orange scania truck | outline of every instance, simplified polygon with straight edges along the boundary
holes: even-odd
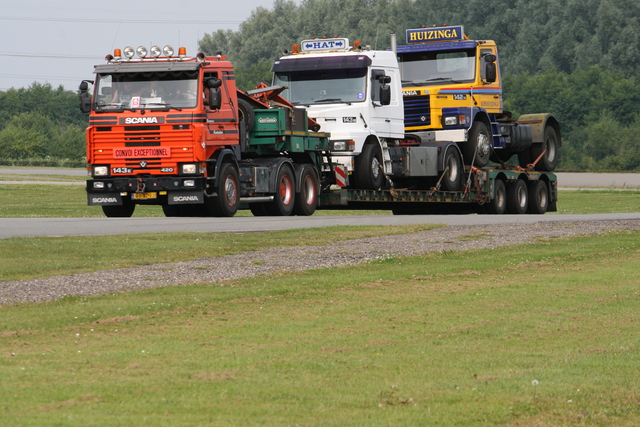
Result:
[[[233,216],[240,206],[249,208],[254,215],[312,215],[318,204],[323,163],[328,161],[328,138],[307,115],[305,109],[295,108],[278,95],[281,88],[262,87],[248,93],[237,90],[233,65],[222,56],[187,56],[184,47],[175,52],[171,45],[162,49],[154,45],[149,50],[144,47],[115,49],[113,55],[107,55],[105,64],[95,66],[95,80],[84,80],[80,86],[80,107],[89,117],[89,125],[86,131],[88,172],[91,178],[87,182],[88,205],[101,207],[107,217],[130,217],[138,204],[161,205],[166,216]]]

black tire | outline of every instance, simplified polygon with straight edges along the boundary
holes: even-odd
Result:
[[[242,99],[238,99],[239,121],[245,123],[245,128],[246,132],[251,131],[254,125],[255,121],[255,113],[253,107],[246,101]]]
[[[319,184],[315,170],[311,165],[304,165],[302,169],[301,178],[301,185],[300,192],[296,194],[293,213],[296,215],[308,216],[313,215],[317,207],[318,201],[318,196]]]
[[[276,183],[276,192],[274,195],[274,200],[271,202],[266,204],[266,210],[269,215],[274,216],[289,216],[293,211],[295,204],[295,181],[292,168],[287,164],[282,164],[278,173]]]
[[[535,166],[535,170],[540,171],[546,171],[550,172],[554,171],[557,165],[559,145],[557,134],[554,128],[550,126],[546,126],[542,143],[533,143],[530,148],[530,149],[518,154],[519,163],[521,167],[525,168],[532,163],[545,151],[542,157]]]
[[[485,205],[485,209],[486,213],[491,214],[503,214],[506,212],[507,204],[507,194],[506,187],[504,183],[501,179],[496,179],[494,185],[494,192],[493,197],[491,201]]]
[[[240,192],[239,183],[239,177],[237,169],[235,165],[229,162],[224,162],[221,167],[216,187],[217,196],[205,198],[207,209],[211,215],[219,217],[230,217],[234,216],[238,209],[239,205]]]
[[[163,205],[162,208],[164,213],[166,217],[204,217],[209,216],[209,212],[205,206],[201,204],[184,204],[180,205]]]
[[[180,217],[207,217],[211,214],[206,205],[200,204],[185,204],[180,206]]]
[[[528,192],[526,184],[522,179],[518,179],[507,186],[507,212],[511,214],[523,214],[527,212],[528,206]]]
[[[166,205],[162,205],[162,209],[165,216],[168,217],[178,217],[182,216],[180,210],[180,205],[172,205],[164,204]]]
[[[536,166],[536,170],[541,171],[546,171],[550,172],[555,170],[558,162],[558,151],[559,147],[558,138],[555,129],[550,126],[546,126],[544,136],[544,140],[542,144],[533,144],[531,149],[533,160],[539,157],[542,152],[545,151],[542,157],[538,162]]]
[[[370,143],[364,145],[362,152],[355,159],[355,167],[353,177],[354,175],[357,188],[377,190],[381,188],[385,181],[384,173],[381,167],[383,165],[382,154],[380,147],[377,143]]]
[[[530,183],[528,187],[528,212],[532,214],[542,214],[546,213],[549,207],[549,194],[547,185],[543,180],[538,180]]]
[[[108,217],[112,218],[117,217],[131,217],[135,210],[135,205],[130,199],[122,198],[123,204],[121,205],[114,205],[102,206],[103,213]]]
[[[263,202],[258,202],[260,203],[253,203],[249,204],[249,208],[251,212],[254,216],[268,216],[269,214],[267,210],[267,204]]]
[[[450,146],[444,155],[444,164],[445,172],[441,182],[441,188],[446,191],[455,191],[460,189],[462,182],[463,169],[462,162],[459,151],[457,150],[455,146]]]
[[[492,136],[484,122],[480,121],[475,121],[468,133],[467,141],[462,143],[462,151],[465,165],[471,165],[473,162],[473,166],[481,168],[487,165],[490,159],[491,154]]]

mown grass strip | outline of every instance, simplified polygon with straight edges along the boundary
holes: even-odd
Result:
[[[321,245],[338,241],[386,235],[403,234],[432,229],[440,226],[431,224],[417,224],[413,225],[380,227],[374,226],[336,226],[319,228],[249,233],[174,233],[97,236],[19,238],[0,239],[0,258],[2,262],[0,269],[0,281],[17,280],[66,274],[70,274],[161,263],[176,262],[208,257],[215,257],[257,250],[267,247]]]
[[[640,389],[637,372],[640,344],[637,332],[637,309],[640,297],[636,274],[640,255],[639,232],[618,232],[607,235],[558,239],[504,248],[384,260],[360,266],[265,276],[213,286],[170,287],[121,295],[67,299],[51,303],[2,307],[0,342],[0,399],[5,423],[12,425],[190,425],[199,424],[242,425],[563,425],[637,425],[640,420]]]

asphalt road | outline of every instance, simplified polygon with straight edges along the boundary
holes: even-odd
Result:
[[[532,223],[552,221],[578,221],[603,220],[640,219],[640,213],[623,214],[563,215],[548,214],[544,215],[468,215],[354,216],[268,217],[202,218],[0,218],[0,238],[17,237],[93,235],[111,235],[141,233],[184,232],[249,232],[330,226],[331,225],[395,225],[425,223],[438,223],[450,225],[497,224],[506,223]],[[557,173],[559,185],[563,187],[613,187],[640,188],[640,174],[621,174]],[[81,169],[13,168],[0,168],[0,176],[15,175],[27,176],[36,178],[40,175],[69,175],[85,176],[85,171]],[[0,186],[8,181],[0,181]]]

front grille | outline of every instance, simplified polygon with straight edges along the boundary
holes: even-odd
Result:
[[[133,131],[137,132],[138,131],[156,131],[160,130],[160,126],[158,125],[138,125],[134,126],[126,126],[124,127],[125,131],[129,132]]]
[[[421,96],[405,97],[404,102],[405,128],[413,127],[425,127],[431,125],[430,99],[430,95],[423,95]]]

